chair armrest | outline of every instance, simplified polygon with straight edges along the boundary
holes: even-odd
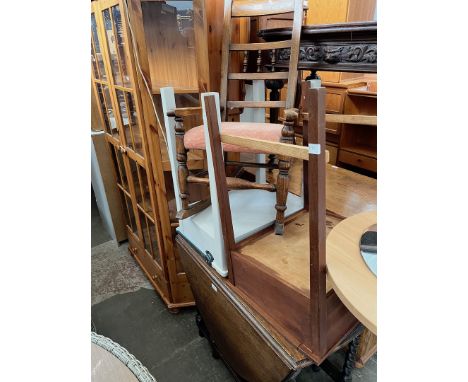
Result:
[[[221,142],[258,150],[262,152],[275,154],[308,161],[309,157],[309,151],[308,147],[289,144],[285,143],[268,141],[255,138],[236,136],[221,133]],[[329,161],[329,151],[325,149],[325,159],[328,164]]]

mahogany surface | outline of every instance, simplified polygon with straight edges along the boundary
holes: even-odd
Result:
[[[199,253],[178,233],[176,240],[183,266],[189,277],[194,295],[197,302],[197,307],[209,331],[210,341],[230,368],[240,377],[251,382],[260,381],[278,381],[287,380],[295,375],[302,368],[312,363],[305,355],[289,342],[269,323],[248,306],[242,298],[235,292],[226,279],[221,278],[216,272],[203,261]]]
[[[338,299],[328,283],[326,289],[327,322],[331,323],[327,328],[325,335],[328,345],[325,355],[318,355],[309,351],[307,344],[310,340],[308,333],[309,319],[307,315],[310,291],[309,224],[308,214],[304,212],[296,215],[287,222],[286,233],[282,236],[276,236],[271,228],[243,242],[236,251],[232,252],[233,266],[236,270],[236,290],[251,305],[264,316],[293,343],[307,353],[315,362],[320,363],[331,352],[343,333],[353,329],[357,321]],[[326,218],[327,234],[341,220],[357,213],[376,209],[376,180],[335,166],[326,165],[326,202],[327,214]]]
[[[305,211],[286,223],[287,234],[280,236],[276,235],[270,230],[245,241],[238,251],[242,254],[264,265],[273,273],[296,289],[307,298],[309,291],[309,238],[308,234],[309,226],[308,215]],[[326,206],[328,211],[326,221],[327,235],[335,225],[339,223],[342,219],[359,213],[376,209],[376,180],[335,166],[327,165],[326,181],[327,199]],[[327,284],[327,292],[332,288]]]

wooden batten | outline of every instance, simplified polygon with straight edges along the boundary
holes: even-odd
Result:
[[[325,353],[327,349],[326,334],[327,315],[326,292],[326,220],[325,173],[325,100],[326,92],[325,88],[307,89],[306,100],[309,115],[308,130],[308,137],[309,145],[318,145],[319,149],[318,154],[309,152],[308,175],[309,226],[310,232],[310,314],[311,347],[321,354]]]
[[[294,11],[294,6],[295,0],[279,0],[272,4],[272,2],[268,0],[232,0],[232,16],[235,17],[260,16],[276,14],[288,13]]]
[[[283,40],[285,41],[265,42],[253,43],[231,44],[229,49],[232,51],[259,50],[280,49],[287,48],[291,48],[291,40]]]
[[[221,218],[221,225],[224,243],[224,249],[227,255],[228,275],[230,281],[234,284],[235,276],[231,260],[231,250],[235,250],[235,242],[228,191],[220,133],[220,127],[218,119],[218,111],[216,103],[216,99],[214,95],[204,95],[204,100],[206,119],[210,143],[210,148],[212,156],[212,161],[214,169],[216,188]]]

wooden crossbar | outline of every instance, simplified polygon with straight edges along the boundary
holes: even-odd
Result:
[[[231,44],[229,49],[232,51],[243,51],[247,50],[248,51],[267,50],[287,48],[290,48],[292,44],[292,40],[282,40],[284,41],[266,42],[257,43],[237,44]]]
[[[289,72],[258,72],[254,73],[228,73],[228,80],[269,80],[282,79],[286,80],[289,76]]]
[[[221,142],[257,150],[264,152],[280,155],[308,161],[309,159],[309,154],[308,147],[288,144],[279,142],[275,142],[253,138],[241,137],[221,133]],[[329,162],[329,154],[328,150],[325,150],[326,162]]]
[[[327,113],[325,117],[326,122],[344,123],[349,124],[357,124],[364,125],[377,126],[377,116],[361,115],[334,114]],[[304,120],[310,119],[308,113],[304,112],[302,116]]]
[[[231,17],[246,17],[257,16],[272,15],[293,12],[295,3],[294,0],[277,0],[273,2],[270,0],[232,0],[232,6]]]
[[[227,107],[230,108],[282,108],[286,106],[286,102],[284,101],[227,101]]]

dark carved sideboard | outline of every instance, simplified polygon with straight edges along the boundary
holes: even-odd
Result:
[[[377,21],[319,25],[306,25],[302,27],[298,69],[311,72],[307,79],[317,78],[317,71],[364,73],[377,73]],[[327,123],[327,148],[331,153],[332,163],[371,176],[376,176],[377,168],[376,127],[331,123]],[[323,83],[327,90],[327,113],[339,113],[362,114],[375,115],[377,99],[377,93],[371,97],[370,93],[366,89],[357,94],[348,89],[359,85],[361,90],[367,83],[357,81],[335,85],[331,83]],[[261,29],[257,35],[265,41],[277,41],[289,39],[291,32],[290,28]],[[287,70],[290,54],[290,48],[274,51],[275,57],[270,56],[271,64],[265,66],[271,70],[274,62],[274,70]],[[266,87],[271,90],[270,100],[280,100],[280,92],[284,85],[283,80],[275,81],[266,81]],[[277,122],[278,110],[270,109],[270,121]],[[303,129],[298,126],[298,133]],[[336,98],[339,92],[341,97]],[[337,104],[342,105],[337,109]]]
[[[340,24],[312,25],[306,25],[302,27],[300,53],[298,66],[299,70],[346,72],[377,73],[377,22],[371,22],[356,22]],[[291,28],[277,28],[258,31],[258,36],[267,41],[278,41],[290,38]],[[279,50],[277,54],[276,68],[287,68],[290,52],[287,48]]]

